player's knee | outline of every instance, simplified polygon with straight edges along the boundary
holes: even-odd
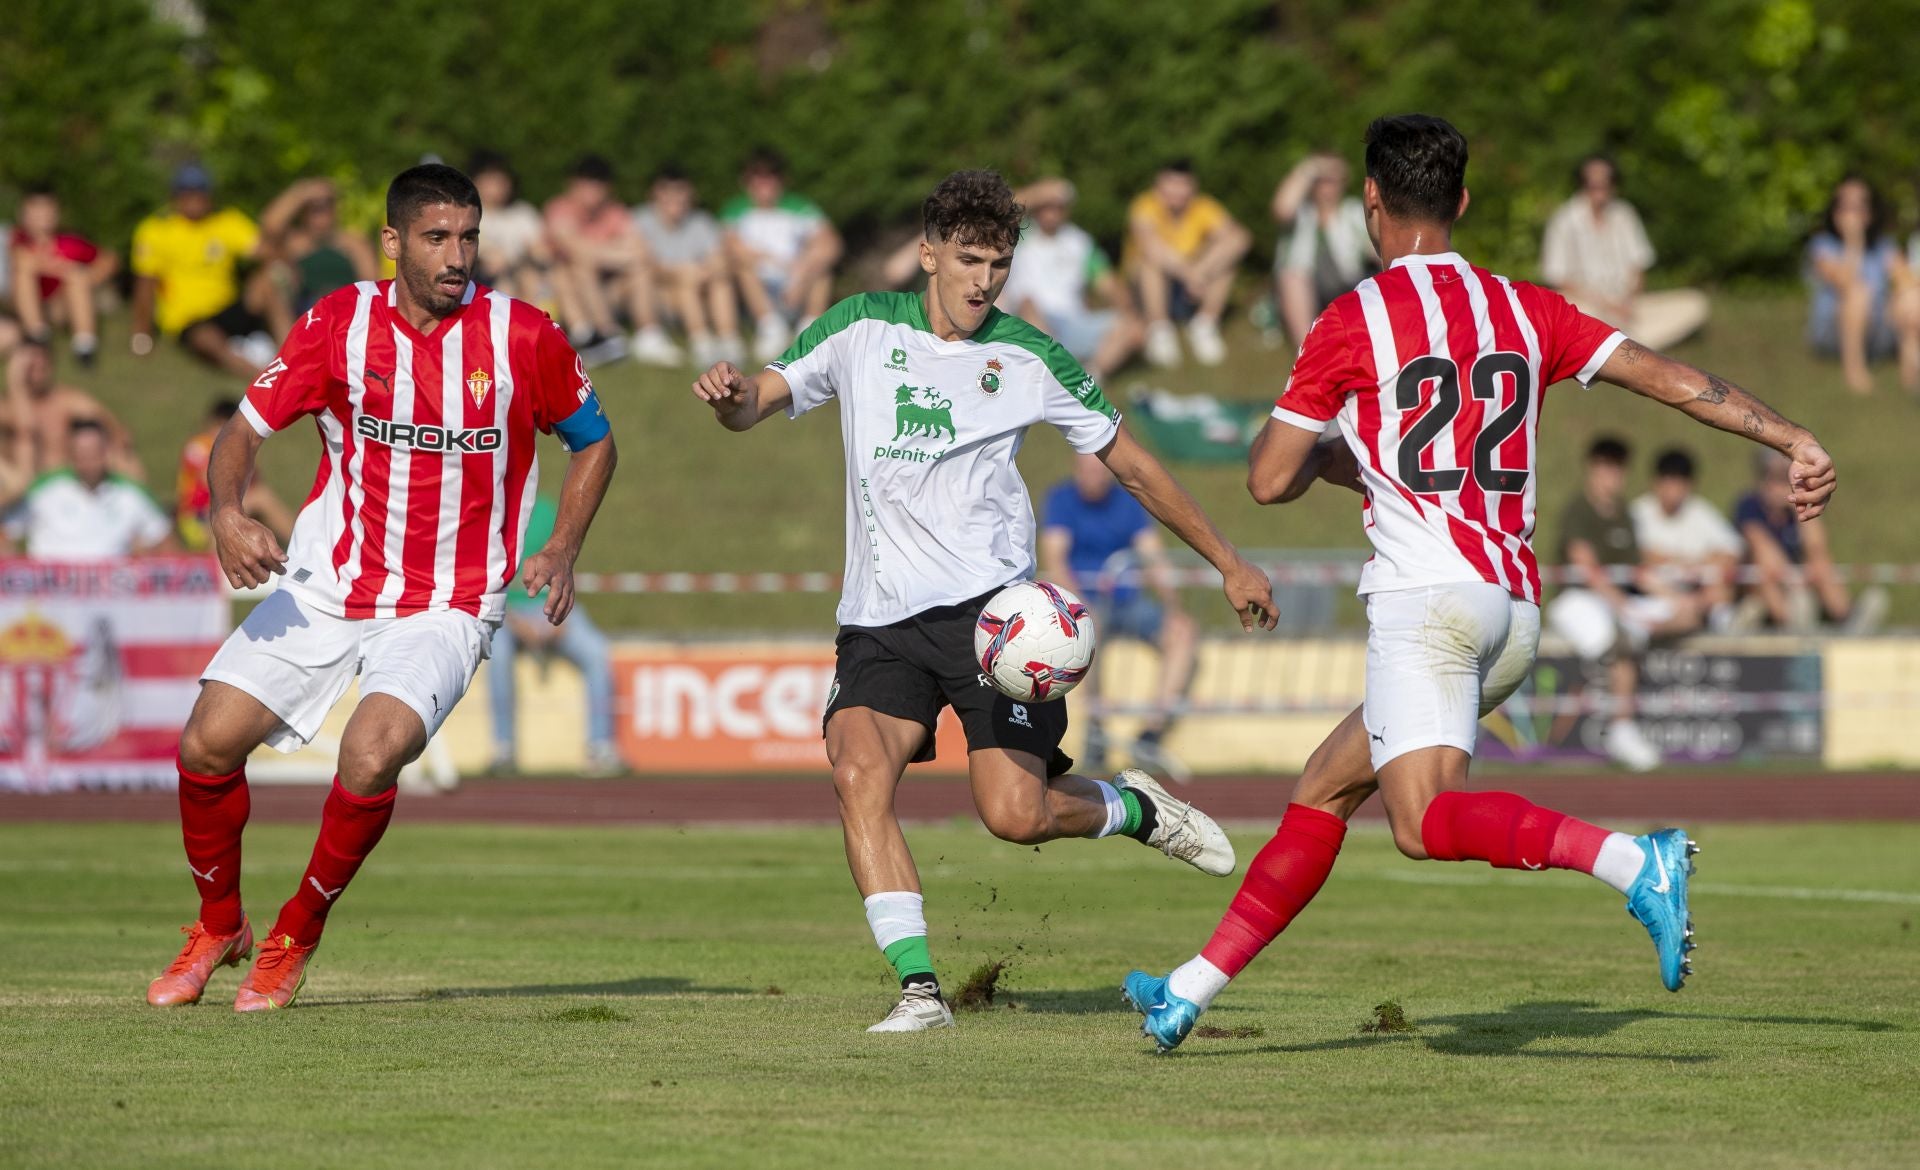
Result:
[[[980,808],[982,822],[994,836],[1010,843],[1026,845],[1039,844],[1054,838],[1052,819],[1044,807],[1031,807],[1014,804],[1006,804]]]
[[[399,772],[420,753],[412,737],[402,730],[390,728],[360,729],[341,744],[338,756],[340,782],[348,791],[358,795],[376,795],[396,783]]]
[[[885,767],[870,761],[856,759],[837,762],[833,769],[833,780],[836,794],[843,816],[850,814],[856,815],[890,807],[894,777],[887,775]]]
[[[1413,860],[1424,860],[1430,857],[1424,843],[1420,824],[1416,823],[1409,825],[1398,823],[1392,824],[1392,833],[1395,844],[1402,854]]]
[[[222,742],[220,737],[210,734],[201,720],[190,720],[182,734],[179,746],[180,763],[192,773],[209,776],[224,776],[243,766],[248,752],[238,745]]]

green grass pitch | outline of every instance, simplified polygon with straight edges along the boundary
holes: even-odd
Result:
[[[172,952],[192,897],[173,828],[163,825],[0,825],[0,1166],[712,1166],[1736,1166],[1919,1165],[1920,859],[1910,827],[1707,828],[1695,896],[1699,974],[1679,996],[1659,989],[1650,945],[1613,894],[1585,877],[1403,861],[1379,830],[1357,829],[1324,895],[1203,1021],[1231,1035],[1194,1040],[1170,1058],[1152,1055],[1115,988],[1131,962],[1162,970],[1194,952],[1233,890],[1123,840],[1014,848],[960,823],[909,832],[926,877],[934,956],[951,991],[982,961],[1010,960],[994,1008],[962,1015],[956,1031],[900,1037],[863,1034],[891,1003],[893,985],[866,932],[833,829],[456,828],[406,824],[403,817],[336,912],[300,1003],[286,1014],[237,1018],[228,1008],[238,973],[221,971],[200,1008],[153,1011],[141,993]],[[262,825],[248,835],[248,893],[262,921],[292,889],[312,830]],[[1415,1032],[1372,1036],[1360,1027],[1386,1001],[1400,1004]],[[1266,833],[1234,832],[1244,857]]]

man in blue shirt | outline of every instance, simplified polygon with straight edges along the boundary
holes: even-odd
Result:
[[[1157,525],[1131,494],[1121,489],[1097,456],[1078,455],[1072,478],[1055,485],[1045,498],[1045,524],[1039,542],[1040,563],[1047,579],[1074,591],[1096,610],[1096,628],[1103,637],[1132,637],[1156,645],[1161,652],[1161,673],[1155,706],[1130,750],[1135,763],[1184,781],[1188,772],[1164,747],[1163,740],[1194,673],[1198,636],[1197,622],[1181,608]],[[1093,772],[1104,770],[1107,741],[1100,719],[1090,720],[1085,759]],[[1097,674],[1086,683],[1090,698],[1097,683]],[[1151,586],[1152,595],[1140,588],[1142,579]]]

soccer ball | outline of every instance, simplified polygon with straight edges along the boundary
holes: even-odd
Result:
[[[1070,591],[1044,581],[1015,583],[996,594],[983,608],[974,631],[974,654],[985,677],[1001,692],[1021,702],[1043,702],[1060,698],[1081,682],[1087,674],[1096,650],[1095,626],[1087,606]]]

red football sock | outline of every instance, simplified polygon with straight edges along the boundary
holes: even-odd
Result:
[[[1320,890],[1333,866],[1348,826],[1340,817],[1303,805],[1290,804],[1274,837],[1255,855],[1239,890],[1201,955],[1229,977],[1235,976],[1290,923]]]
[[[200,921],[212,932],[226,935],[239,929],[243,914],[239,893],[242,833],[250,812],[250,795],[244,767],[225,775],[211,776],[194,773],[177,760],[179,804],[185,850],[201,899]]]
[[[1550,867],[1574,869],[1589,873],[1609,832],[1555,811],[1537,806],[1515,794],[1498,792],[1444,792],[1435,798],[1424,815],[1421,828],[1423,845],[1432,860],[1481,860],[1500,868],[1536,870]]]
[[[273,936],[290,935],[298,945],[311,945],[317,942],[330,909],[383,835],[392,817],[397,787],[375,796],[357,796],[346,792],[336,777],[325,804],[320,832],[297,894],[283,906],[271,932]]]

